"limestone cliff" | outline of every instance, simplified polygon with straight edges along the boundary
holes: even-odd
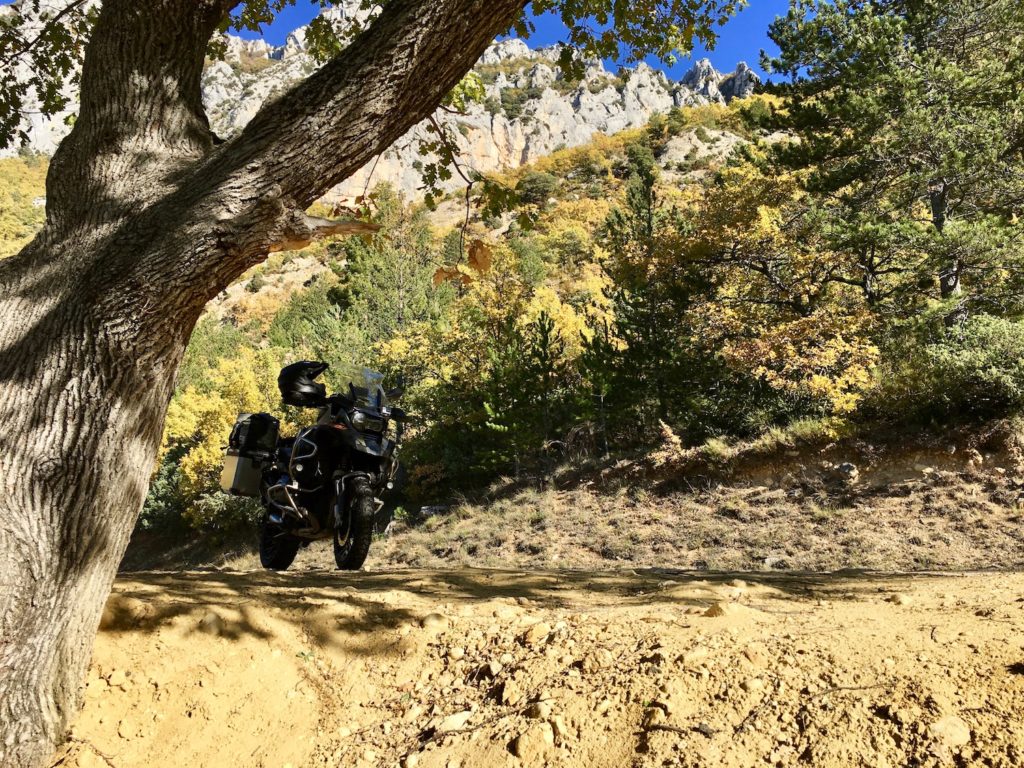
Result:
[[[645,124],[652,114],[678,107],[747,97],[760,81],[745,63],[728,76],[717,72],[705,58],[697,62],[679,83],[670,81],[663,73],[643,64],[632,70],[609,73],[600,61],[587,62],[583,78],[569,82],[556,66],[557,48],[532,50],[522,40],[510,39],[493,44],[476,67],[485,84],[486,101],[471,105],[465,115],[439,111],[437,118],[457,138],[466,167],[483,172],[523,165],[562,147],[580,146],[599,132],[608,134]],[[299,28],[279,47],[228,35],[224,60],[209,63],[203,78],[203,96],[213,132],[225,139],[241,130],[265,102],[314,70],[317,64],[306,48],[306,28]],[[385,154],[333,192],[332,197],[339,198],[360,194],[370,184],[387,180],[411,197],[420,195],[420,165],[431,160],[418,155],[418,140],[426,129],[419,125]],[[46,120],[34,116],[27,127],[32,149],[50,155],[68,130],[66,114]],[[343,4],[325,12],[334,23],[345,23],[349,13]],[[453,187],[462,182],[457,176],[448,183]]]

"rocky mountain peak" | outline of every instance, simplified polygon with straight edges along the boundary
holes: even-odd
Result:
[[[711,102],[727,102],[735,98],[745,98],[751,96],[761,80],[745,62],[740,62],[734,72],[729,74],[718,73],[708,58],[702,58],[696,62],[680,81],[682,85],[691,90],[696,97]]]
[[[744,62],[732,74],[720,74],[706,58],[696,61],[680,82],[672,82],[663,72],[641,62],[635,69],[609,72],[600,60],[586,61],[581,80],[570,80],[557,66],[560,47],[533,49],[522,39],[511,38],[494,42],[482,56],[476,68],[485,84],[485,103],[471,105],[462,116],[439,111],[437,118],[458,142],[467,165],[482,173],[532,162],[558,148],[583,145],[597,133],[608,134],[645,125],[654,113],[665,113],[676,107],[727,101],[750,96],[760,79]],[[203,99],[213,132],[224,139],[240,132],[263,104],[315,70],[317,64],[306,48],[307,26],[291,32],[283,46],[227,35],[225,59],[209,63],[203,78]],[[418,139],[426,135],[419,125],[375,163],[372,180],[366,168],[333,192],[334,198],[360,194],[368,184],[387,180],[411,198],[421,194],[420,166],[431,159],[418,156]],[[33,150],[51,154],[68,130],[63,114],[48,120],[34,117],[28,127]],[[324,11],[322,16],[339,29],[352,22],[364,22],[370,11],[361,10],[359,0],[348,0]],[[14,147],[0,154],[14,154]]]

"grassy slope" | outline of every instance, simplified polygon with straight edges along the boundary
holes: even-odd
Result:
[[[397,521],[372,546],[368,569],[377,570],[404,566],[608,569],[644,567],[703,570],[825,571],[854,568],[894,571],[1004,568],[1024,566],[1024,456],[1020,426],[999,423],[940,434],[926,433],[825,440],[791,440],[715,458],[667,460],[663,452],[563,473],[542,491],[512,484],[493,488],[489,499],[460,503],[426,519]],[[126,571],[204,566],[260,568],[252,548],[256,533],[244,529],[191,539],[183,530],[171,547],[167,537],[143,535],[133,542],[124,564]],[[334,568],[329,545],[316,544],[300,553],[294,570]],[[835,466],[852,461],[859,473],[855,483],[840,482]]]
[[[1002,423],[940,434],[861,436],[835,441],[780,441],[767,450],[736,451],[724,458],[666,460],[664,454],[615,464],[540,492],[526,489],[483,504],[463,504],[414,524],[402,523],[375,550],[374,563],[425,566],[448,564],[571,567],[646,566],[683,569],[788,570],[880,569],[885,570],[954,569],[1019,566],[1024,563],[1024,489],[1020,425]],[[857,468],[853,483],[835,469],[847,461]]]

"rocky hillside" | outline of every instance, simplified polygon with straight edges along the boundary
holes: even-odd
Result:
[[[493,44],[476,67],[487,89],[484,102],[471,104],[465,114],[437,113],[438,121],[450,128],[469,167],[482,172],[522,166],[563,147],[574,147],[586,143],[597,133],[609,134],[646,124],[652,114],[683,106],[725,101],[750,95],[759,79],[745,63],[726,76],[716,71],[707,60],[698,61],[679,83],[644,64],[632,70],[608,71],[600,61],[588,62],[581,80],[567,80],[556,66],[558,48],[534,50],[521,40],[511,39]],[[204,100],[213,132],[224,139],[240,131],[265,102],[314,70],[317,65],[306,44],[306,28],[298,28],[280,48],[228,35],[224,60],[210,62],[203,79]],[[335,199],[362,193],[370,173],[374,182],[389,181],[411,198],[418,195],[421,163],[431,161],[419,155],[416,138],[424,133],[420,125],[378,160],[334,191]],[[50,155],[68,130],[65,114],[48,120],[32,116],[28,132],[33,150]],[[351,19],[350,2],[325,12],[334,25],[343,25]]]

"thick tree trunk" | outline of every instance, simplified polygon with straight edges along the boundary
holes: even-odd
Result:
[[[16,257],[0,262],[0,573],[0,767],[31,768],[46,763],[78,709],[80,687],[102,608],[142,503],[160,439],[162,424],[185,344],[205,303],[269,251],[340,229],[306,217],[302,209],[384,149],[431,112],[488,45],[522,10],[525,0],[391,0],[378,20],[335,60],[261,111],[242,135],[214,150],[198,94],[205,45],[218,22],[236,0],[104,0],[83,67],[81,108],[74,130],[55,155],[47,182],[47,225],[35,241]]]
[[[89,658],[102,607],[142,502],[161,433],[163,415],[172,390],[174,373],[187,337],[187,318],[165,338],[144,333],[141,322],[125,316],[102,316],[99,304],[81,296],[75,273],[59,268],[45,269],[47,288],[24,291],[23,298],[6,307],[0,321],[2,400],[0,446],[0,566],[0,723],[4,741],[0,748],[0,765],[27,766],[42,764],[62,736],[77,707],[79,686]]]

